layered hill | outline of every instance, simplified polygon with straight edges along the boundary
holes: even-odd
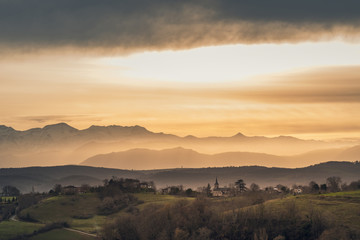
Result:
[[[126,178],[134,178],[147,181],[153,180],[158,188],[173,185],[182,185],[196,189],[198,187],[205,186],[209,183],[212,185],[217,177],[221,186],[232,184],[239,179],[243,179],[247,184],[256,183],[263,187],[283,184],[290,187],[294,184],[308,184],[311,180],[321,183],[325,183],[327,177],[334,176],[338,176],[342,178],[343,182],[348,182],[360,180],[360,164],[357,162],[329,162],[301,168],[292,169],[286,168],[270,168],[259,166],[235,167],[211,168],[186,168],[168,169],[148,170],[144,171],[136,170],[126,170],[80,166],[33,167],[27,168],[22,168],[0,169],[0,187],[7,185],[12,185],[17,187],[23,192],[30,192],[34,186],[35,191],[48,191],[57,183],[64,185],[72,185],[79,186],[82,184],[101,185],[103,179],[109,179],[113,177]]]
[[[114,125],[108,126],[92,126],[86,129],[80,130],[70,126],[64,122],[59,124],[49,125],[42,128],[35,128],[24,131],[19,131],[7,126],[0,126],[0,167],[52,166],[55,165],[78,164],[86,159],[99,154],[106,154],[112,152],[117,152],[126,151],[130,149],[138,148],[159,150],[180,147],[207,154],[212,154],[226,152],[246,152],[261,153],[280,156],[289,155],[302,154],[306,152],[322,149],[352,147],[357,143],[347,141],[335,142],[329,142],[309,140],[303,140],[287,136],[272,137],[254,136],[246,136],[240,133],[230,137],[208,137],[200,138],[193,136],[180,137],[172,134],[158,133],[152,132],[141,126],[133,126],[127,127]],[[357,155],[354,153],[352,159],[343,159],[346,160],[353,160]],[[269,155],[264,158],[268,159]]]
[[[48,191],[56,184],[81,186],[81,184],[100,185],[102,184],[104,179],[109,179],[115,176],[120,176],[126,178],[143,178],[144,175],[141,171],[137,172],[125,170],[115,169],[98,168],[81,166],[68,165],[66,166],[44,167],[12,168],[4,168],[0,169],[0,187],[11,185],[18,187],[23,192],[29,192],[33,189],[40,192],[44,191]]]
[[[303,167],[322,162],[333,161],[355,161],[360,159],[360,147],[354,147],[347,149],[333,149],[312,151],[304,154],[289,156],[280,156],[261,153],[243,152],[228,152],[216,154],[203,154],[190,149],[186,149],[179,147],[177,148],[161,150],[135,149],[119,152],[115,152],[107,154],[102,154],[91,157],[81,163],[82,165],[100,167],[110,167],[124,169],[151,169],[192,167],[196,168],[209,167],[244,166],[249,166],[253,165],[271,167],[289,167],[287,168]]]

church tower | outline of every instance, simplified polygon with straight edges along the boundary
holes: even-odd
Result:
[[[218,189],[219,188],[219,184],[216,176],[216,181],[214,185],[214,189]]]

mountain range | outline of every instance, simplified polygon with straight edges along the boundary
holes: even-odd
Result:
[[[191,167],[257,165],[287,167],[298,167],[330,160],[358,160],[360,151],[356,141],[327,141],[304,140],[288,136],[269,137],[259,136],[246,136],[240,133],[230,137],[209,137],[199,138],[191,135],[184,137],[169,134],[152,132],[141,126],[133,126],[127,127],[114,125],[108,126],[92,126],[81,131],[64,123],[53,124],[40,128],[35,128],[23,131],[19,131],[7,126],[0,125],[0,168],[15,167],[64,165],[73,164],[84,164],[132,169],[149,169],[169,167]]]
[[[180,147],[171,149],[160,150],[138,149],[133,149],[125,151],[105,154],[100,154],[89,158],[81,163],[81,165],[100,167],[109,167],[124,169],[150,169],[192,167],[193,168],[214,167],[237,166],[248,166],[283,167],[293,168],[296,167],[303,167],[322,162],[333,161],[355,161],[360,160],[360,146],[356,146],[348,149],[332,149],[312,151],[304,154],[289,156],[279,156],[262,153],[242,152],[227,152],[216,154],[202,154],[190,149],[185,149]]]

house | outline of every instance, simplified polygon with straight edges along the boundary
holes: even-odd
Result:
[[[153,182],[141,182],[140,185],[140,189],[144,191],[154,191],[156,190]]]
[[[212,195],[215,197],[227,197],[231,196],[231,189],[229,188],[225,188],[227,187],[220,188],[219,185],[217,178],[216,179],[216,180],[214,184],[214,187],[212,191]]]
[[[297,188],[293,190],[294,195],[298,195],[303,193],[303,190],[301,188]]]
[[[160,190],[161,194],[165,194],[176,195],[182,192],[183,192],[183,186],[181,185],[179,186],[171,186],[164,188]]]
[[[79,193],[80,189],[80,188],[70,185],[68,186],[66,186],[62,188],[62,193],[66,195],[73,195]]]
[[[149,186],[150,185],[146,182],[142,182],[141,184],[140,182],[140,188],[143,189],[148,189],[150,187],[151,188],[151,186]]]
[[[160,190],[161,194],[169,194],[171,191],[171,187],[165,187],[167,188],[163,188]]]

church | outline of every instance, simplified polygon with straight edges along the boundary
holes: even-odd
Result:
[[[220,188],[219,185],[217,177],[216,176],[216,181],[215,181],[213,189],[212,194],[214,197],[227,197],[231,196],[231,189],[229,188],[225,188],[227,187]]]

